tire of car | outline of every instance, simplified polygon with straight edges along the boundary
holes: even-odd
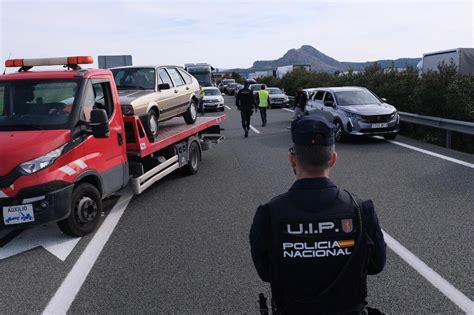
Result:
[[[342,123],[338,120],[335,122],[336,128],[335,139],[338,143],[342,143],[347,141],[348,137],[348,135],[344,130]]]
[[[389,140],[394,140],[396,138],[397,134],[398,133],[393,133],[395,134],[384,135],[384,139]]]
[[[201,151],[199,145],[196,141],[192,141],[189,146],[188,151],[188,157],[189,155],[188,164],[184,166],[183,166],[182,170],[185,175],[194,175],[198,171],[201,158]]]
[[[154,109],[152,109],[145,115],[140,117],[142,123],[145,129],[145,131],[148,137],[151,142],[155,142],[158,136],[159,125],[158,124],[158,115]]]
[[[184,114],[183,116],[186,123],[187,124],[194,124],[197,118],[197,110],[196,106],[195,101],[192,100],[189,105],[188,109],[187,110]]]
[[[72,195],[71,213],[67,218],[57,222],[58,227],[64,234],[77,237],[81,237],[91,233],[97,228],[102,214],[102,205],[101,196],[96,187],[88,183],[78,183],[74,189]]]

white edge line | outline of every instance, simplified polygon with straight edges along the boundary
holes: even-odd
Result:
[[[231,107],[230,107],[226,105],[223,105],[229,110],[231,110]]]
[[[260,134],[260,131],[256,129],[256,128],[251,125],[250,124],[250,129],[252,129],[255,133]]]
[[[440,154],[426,150],[419,148],[393,140],[385,140],[386,141],[396,145],[404,147],[410,149],[442,159],[471,168],[474,168],[474,164],[453,158]],[[378,136],[374,136],[374,138],[375,138],[383,140],[385,139],[382,137]]]
[[[448,282],[432,269],[387,233],[388,232],[383,231],[385,240],[387,245],[391,249],[406,262],[428,281],[442,293],[466,313],[472,314],[474,305],[472,301],[465,295]]]
[[[283,108],[283,110],[290,112],[292,112],[293,114],[294,111],[290,109],[286,108]]]
[[[133,196],[129,187],[122,192],[124,193],[111,211],[107,216],[102,224],[66,277],[44,310],[42,314],[66,314],[82,286],[104,247],[115,228]]]

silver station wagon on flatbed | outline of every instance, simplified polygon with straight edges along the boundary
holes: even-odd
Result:
[[[128,116],[134,115],[139,116],[151,141],[155,141],[159,131],[159,122],[178,116],[183,116],[186,124],[192,124],[196,121],[197,115],[197,108],[199,92],[199,84],[196,79],[183,69],[177,66],[128,66],[109,69],[113,72],[122,108],[123,115]]]
[[[336,141],[341,142],[347,139],[349,135],[380,135],[388,139],[394,139],[399,131],[399,116],[395,107],[389,104],[385,103],[385,100],[380,98],[368,89],[361,87],[330,87],[313,89],[311,98],[307,104],[307,108],[308,114],[318,114],[325,117],[336,125]]]

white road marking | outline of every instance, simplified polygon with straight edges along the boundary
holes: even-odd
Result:
[[[285,110],[289,112],[293,112],[292,113],[295,111],[287,108],[283,108],[281,109]]]
[[[86,163],[79,159],[77,161],[76,159],[73,163],[82,169],[85,169],[89,166]]]
[[[387,233],[383,231],[386,244],[399,256],[442,293],[460,308],[468,314],[473,314],[474,307],[474,303],[465,295],[453,286],[432,269]]]
[[[122,195],[115,206],[107,216],[102,224],[79,258],[50,301],[43,312],[43,314],[66,314],[71,305],[82,286],[100,254],[123,214],[133,196],[132,190],[128,187],[122,191]]]
[[[73,175],[77,172],[75,170],[67,165],[62,167],[58,170],[60,170],[68,175]]]
[[[413,146],[396,141],[392,140],[386,140],[382,137],[378,136],[374,136],[374,138],[381,139],[396,145],[404,147],[410,149],[442,159],[471,168],[474,168],[474,164],[453,158],[440,154],[426,150]]]
[[[0,252],[0,260],[7,258],[38,247],[42,247],[62,261],[66,259],[80,240],[81,239],[68,236],[60,232],[55,223],[47,226],[39,226],[26,230],[2,248]]]
[[[4,192],[0,190],[0,198],[8,198],[9,196],[4,193]]]
[[[231,108],[229,106],[225,105],[224,106],[229,110],[231,110]]]
[[[251,125],[250,124],[250,129],[254,131],[255,133],[260,134],[260,131],[256,129],[256,128]]]

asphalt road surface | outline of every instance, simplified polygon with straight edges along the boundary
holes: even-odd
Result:
[[[248,138],[244,138],[239,113],[234,105],[234,97],[226,97],[226,121],[222,123],[227,140],[204,154],[199,172],[191,177],[173,174],[132,199],[124,211],[117,225],[110,228],[111,236],[93,235],[75,240],[65,239],[53,226],[19,235],[0,247],[0,314],[42,313],[55,295],[61,303],[69,298],[73,304],[64,308],[74,314],[98,313],[115,314],[154,313],[198,314],[257,313],[257,297],[259,292],[269,293],[269,286],[258,279],[250,255],[248,237],[250,226],[257,206],[286,191],[295,180],[287,161],[287,152],[291,142],[288,126],[292,113],[281,108],[268,111],[268,125],[262,128],[258,113],[252,116],[253,129]],[[333,182],[365,198],[373,198],[383,230],[426,265],[414,267],[392,250],[388,250],[388,260],[385,271],[369,280],[369,303],[388,313],[463,313],[460,304],[471,301],[474,295],[472,257],[474,194],[474,157],[400,137],[396,141],[465,162],[464,165],[379,139],[358,139],[346,144],[337,144],[339,160],[332,174]],[[83,254],[91,240],[105,243],[96,261]],[[428,266],[447,282],[432,284],[421,275]],[[82,270],[78,258],[92,267],[83,284],[76,277],[66,277]],[[446,293],[446,283],[461,292],[461,302]],[[108,209],[116,209],[118,202],[116,198],[108,201]],[[19,247],[18,253],[5,257],[7,252]],[[41,234],[48,241],[39,241],[35,233]],[[62,245],[52,246],[55,239],[62,240]],[[70,284],[77,284],[77,296]]]

